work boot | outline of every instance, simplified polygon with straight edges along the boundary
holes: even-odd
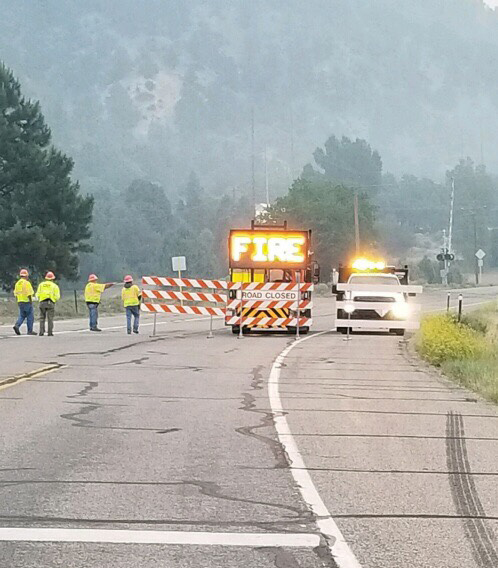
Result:
[[[51,332],[50,332],[46,335],[50,336],[54,336],[55,335]]]
[[[127,330],[127,334],[131,335],[132,331],[131,333],[131,330]]]
[[[96,327],[95,328],[91,328],[90,331],[99,332],[103,331],[100,328]]]
[[[13,328],[16,334],[17,335],[21,335],[21,333],[19,327],[17,327],[17,324],[16,326],[15,324]]]
[[[138,330],[134,330],[133,333],[138,334],[139,334],[139,331]]]
[[[30,331],[26,334],[28,335],[35,336],[37,336],[37,333],[34,331]]]
[[[39,336],[44,336],[44,332],[39,332]]]

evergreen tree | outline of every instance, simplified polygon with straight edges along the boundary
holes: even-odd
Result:
[[[76,278],[78,270],[78,253],[89,250],[85,242],[90,236],[89,226],[92,214],[93,198],[81,196],[78,183],[73,182],[70,176],[73,166],[73,161],[50,145],[51,133],[45,122],[38,102],[29,101],[22,96],[20,85],[10,70],[0,63],[0,282],[5,289],[11,286],[21,266],[29,267],[35,274],[40,274],[49,269],[55,271],[57,277]]]
[[[323,276],[328,277],[331,268],[341,262],[347,262],[354,252],[355,241],[354,230],[353,204],[354,192],[350,187],[335,184],[326,180],[310,180],[300,178],[294,182],[286,196],[279,198],[269,212],[271,218],[288,220],[291,228],[312,229],[314,237],[313,243],[316,260],[321,264]],[[359,221],[362,241],[362,248],[366,254],[369,251],[375,252],[374,236],[374,208],[365,192],[359,195],[360,213]]]
[[[315,161],[322,172],[316,172],[309,164],[304,171],[305,177],[323,177],[328,180],[347,185],[357,186],[374,191],[379,189],[382,179],[382,161],[378,152],[372,149],[366,141],[358,138],[354,141],[344,136],[340,140],[332,136],[326,141],[324,149],[318,147],[313,154]]]

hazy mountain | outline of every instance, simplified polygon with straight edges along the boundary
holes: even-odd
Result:
[[[481,152],[491,171],[498,169],[498,74],[498,15],[478,0],[250,0],[84,0],[0,0],[0,57],[19,75],[25,93],[40,100],[56,143],[76,159],[76,173],[89,188],[92,183],[123,186],[136,178],[150,178],[173,190],[183,184],[190,171],[195,169],[206,187],[220,191],[235,186],[246,192],[251,185],[251,115],[254,108],[257,186],[263,198],[264,175],[263,154],[266,146],[272,185],[283,188],[330,134],[365,137],[381,154],[385,171],[437,176],[467,154],[481,161]]]

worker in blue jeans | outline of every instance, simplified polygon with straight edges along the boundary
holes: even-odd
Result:
[[[19,316],[13,328],[17,335],[21,335],[20,327],[26,319],[27,325],[27,335],[37,335],[33,330],[34,320],[33,300],[34,292],[32,285],[28,279],[29,273],[27,269],[22,269],[20,272],[20,278],[16,284],[14,290],[14,294],[18,304],[19,312]]]
[[[128,335],[132,333],[132,316],[133,318],[133,333],[138,334],[139,332],[140,305],[141,299],[141,292],[139,287],[133,284],[133,279],[131,275],[127,275],[124,279],[124,286],[122,290],[122,297],[124,306],[126,311],[127,331]]]

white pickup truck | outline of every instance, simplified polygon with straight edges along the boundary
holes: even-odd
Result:
[[[357,320],[381,320],[386,323],[385,330],[401,336],[405,334],[405,329],[389,328],[388,321],[404,321],[410,316],[410,308],[404,288],[396,274],[384,273],[352,273],[347,282],[349,289],[342,294],[343,307],[337,310],[337,319],[342,320],[346,319]],[[338,332],[347,333],[347,327],[337,327]],[[360,305],[363,301],[365,303],[364,307]]]

